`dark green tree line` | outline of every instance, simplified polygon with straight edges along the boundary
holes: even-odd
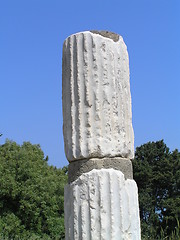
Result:
[[[45,158],[40,146],[26,142],[21,146],[12,141],[8,141],[0,147],[0,239],[48,239],[64,239],[64,211],[63,207],[64,199],[64,186],[67,182],[67,167],[59,169],[48,165],[48,157]],[[142,235],[142,239],[165,239],[160,237],[162,229],[165,236],[170,236],[177,226],[177,222],[180,218],[180,154],[178,150],[170,151],[163,141],[151,142],[136,148],[135,159],[133,162],[134,178],[137,183],[139,192],[139,199]]]
[[[166,236],[170,236],[175,229],[180,218],[180,154],[176,148],[172,153],[162,140],[155,142],[148,142],[148,143],[136,148],[135,156],[135,160],[133,162],[134,178],[137,183],[139,192],[139,199],[140,213],[142,233],[143,236],[148,237],[148,239],[157,239],[162,230]],[[156,238],[152,238],[153,235]]]
[[[49,166],[39,145],[33,145],[27,141],[21,146],[14,142],[8,141],[6,143],[0,146],[0,239],[64,239],[64,210],[63,206],[64,200],[64,186],[67,181],[67,175],[63,169],[56,169],[55,167]]]

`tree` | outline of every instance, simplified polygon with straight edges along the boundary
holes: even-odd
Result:
[[[33,145],[27,141],[21,146],[14,142],[8,141],[6,143],[0,146],[0,237],[10,239],[64,239],[64,209],[63,205],[64,199],[63,195],[64,193],[64,186],[67,181],[67,174],[62,170],[48,165],[47,161],[39,145]]]
[[[177,149],[172,152],[169,151],[169,149],[163,141],[163,140],[155,142],[148,142],[148,143],[136,148],[135,156],[135,160],[133,162],[134,178],[138,186],[139,193],[139,197],[140,213],[142,233],[146,236],[151,236],[153,235],[157,237],[160,233],[162,228],[168,236],[175,229],[177,222],[180,218],[180,154]]]

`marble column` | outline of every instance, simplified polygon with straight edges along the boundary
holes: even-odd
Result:
[[[111,32],[105,31],[85,31],[69,36],[65,41],[63,47],[62,86],[63,106],[63,127],[65,150],[66,156],[69,162],[69,182],[65,189],[65,217],[66,239],[73,240],[73,239],[86,240],[104,239],[108,240],[119,239],[140,239],[140,227],[137,186],[133,179],[131,158],[132,160],[134,156],[134,136],[132,124],[131,98],[129,76],[129,62],[127,48],[121,36]]]

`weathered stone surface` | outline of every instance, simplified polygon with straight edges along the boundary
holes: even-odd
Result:
[[[137,187],[135,181],[129,179],[125,180],[123,173],[119,171],[111,169],[105,169],[101,170],[93,170],[80,176],[77,180],[65,187],[65,218],[66,240],[141,240],[140,231],[139,211],[138,204],[138,198]]]
[[[63,127],[65,147],[66,156],[69,161],[84,159],[110,157],[120,157],[132,159],[134,155],[134,138],[132,124],[131,101],[129,78],[129,63],[127,49],[122,37],[112,33],[105,32],[90,32],[86,31],[72,35],[65,40],[63,48],[63,80]]]
[[[133,173],[132,164],[131,160],[118,157],[116,157],[112,159],[108,158],[96,159],[98,158],[87,159],[76,161],[71,161],[68,167],[68,181],[69,183],[72,182],[82,175],[82,174],[90,171],[94,169],[108,169],[113,168],[113,169],[121,171],[124,175],[126,179],[133,179]]]
[[[112,39],[115,43],[116,42],[119,40],[119,35],[115,33],[108,31],[100,30],[102,31],[92,30],[90,32],[101,35],[101,36]]]

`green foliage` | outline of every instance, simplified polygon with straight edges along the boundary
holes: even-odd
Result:
[[[5,240],[13,239],[16,240],[22,239],[38,240],[43,239],[48,240],[53,239],[57,240],[64,239],[64,196],[64,186],[67,182],[67,167],[60,169],[48,165],[48,157],[45,158],[40,146],[26,142],[21,146],[8,140],[6,143],[0,146],[0,239]],[[141,146],[136,149],[135,158],[133,162],[134,178],[138,185],[141,223],[142,233],[142,240],[175,240],[180,239],[180,228],[179,224],[180,216],[180,153],[176,150],[170,152],[168,147],[161,140],[156,142],[150,142]]]
[[[63,208],[64,202],[64,186],[67,181],[67,175],[65,171],[48,165],[47,161],[39,145],[33,145],[27,141],[21,146],[14,142],[8,141],[6,143],[0,146],[0,227],[1,239],[64,239],[64,212]]]
[[[167,237],[172,237],[175,233],[177,238],[179,226],[177,226],[177,220],[179,223],[180,215],[180,153],[176,150],[170,152],[168,147],[164,144],[163,140],[155,142],[149,142],[139,147],[137,147],[135,155],[135,161],[133,161],[134,178],[137,183],[139,192],[139,197],[140,213],[142,233],[142,239],[168,239]],[[166,238],[162,237],[166,235]],[[173,239],[175,238],[168,238]]]
[[[177,221],[177,225],[174,230],[173,230],[169,236],[168,237],[166,233],[161,227],[161,230],[159,235],[153,234],[149,236],[144,234],[143,233],[142,240],[149,240],[147,239],[156,240],[179,240],[180,238],[180,225],[178,219]]]

